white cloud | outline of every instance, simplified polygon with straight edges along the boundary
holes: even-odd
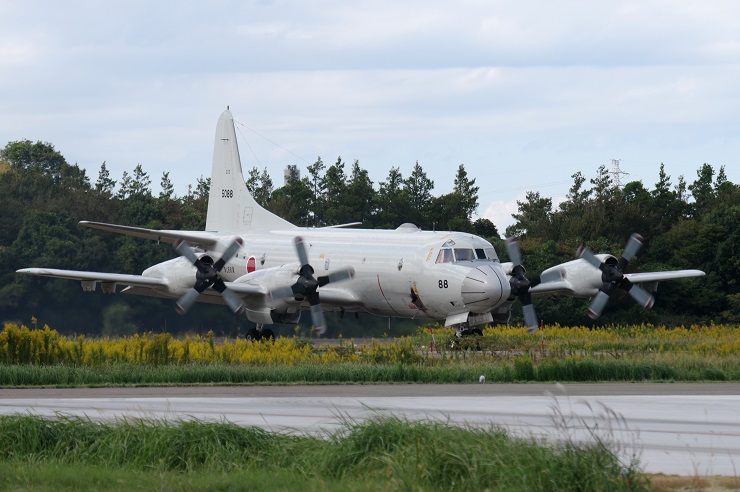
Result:
[[[514,200],[496,200],[489,203],[482,217],[490,220],[496,227],[501,237],[505,236],[506,229],[517,222],[511,215],[518,212],[518,207],[516,202],[524,199],[524,195],[523,193]]]

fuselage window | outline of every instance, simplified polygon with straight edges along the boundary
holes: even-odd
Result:
[[[454,260],[452,249],[445,248],[440,250],[438,256],[436,260],[436,263],[446,263],[453,262]]]
[[[483,248],[478,248],[474,251],[476,252],[477,259],[486,259],[487,257]]]
[[[472,249],[455,248],[455,257],[456,261],[469,261],[475,259],[475,255]]]

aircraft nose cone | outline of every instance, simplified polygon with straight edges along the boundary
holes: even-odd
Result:
[[[462,298],[467,307],[473,312],[483,313],[488,311],[505,300],[510,296],[510,285],[499,263],[487,263],[472,268],[464,280],[462,287]]]

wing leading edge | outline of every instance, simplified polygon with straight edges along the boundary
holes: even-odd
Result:
[[[24,268],[16,271],[16,273],[31,275],[82,281],[85,282],[91,282],[110,283],[149,288],[158,287],[166,287],[167,283],[166,279],[157,277],[151,277],[138,275],[122,274],[100,272],[80,271],[43,268]]]
[[[83,285],[83,289],[93,291],[97,282],[103,285],[106,292],[113,292],[114,286],[120,285],[125,287],[121,293],[173,299],[177,298],[177,294],[168,294],[166,290],[169,286],[166,278],[149,276],[99,272],[67,270],[44,268],[24,268],[16,271],[16,273],[28,275],[81,281]],[[261,285],[255,283],[225,282],[226,286],[248,301],[264,301],[267,297],[267,289]],[[208,289],[202,295],[204,302],[209,302],[223,304],[223,298],[215,291]]]

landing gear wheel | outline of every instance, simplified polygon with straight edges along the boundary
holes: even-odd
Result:
[[[245,338],[249,341],[259,341],[263,336],[263,334],[258,330],[254,328],[251,328],[247,333]],[[270,330],[266,330],[270,332],[272,331]],[[273,337],[274,339],[274,334]]]

